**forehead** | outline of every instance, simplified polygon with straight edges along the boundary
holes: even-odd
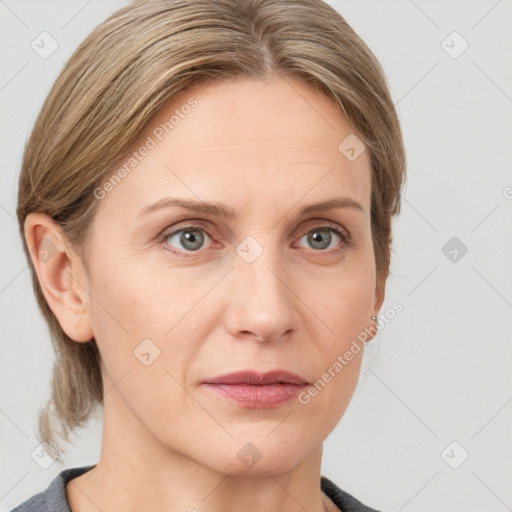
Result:
[[[340,148],[342,141],[354,136],[354,130],[338,105],[309,85],[297,79],[287,77],[264,82],[245,79],[222,81],[194,87],[174,98],[160,113],[134,148],[137,158],[124,168],[130,170],[108,195],[108,204],[120,201],[134,207],[170,195],[209,200],[214,193],[216,200],[230,205],[236,197],[242,202],[275,203],[277,196],[281,202],[295,201],[306,195],[312,200],[337,193],[354,197],[369,211],[370,191],[370,169],[368,152],[364,150],[356,160],[350,160]],[[128,158],[116,168],[128,162]]]

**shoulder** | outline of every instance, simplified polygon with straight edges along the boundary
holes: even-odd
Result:
[[[58,474],[45,490],[33,496],[12,510],[11,512],[71,512],[67,501],[65,489],[68,482],[72,479],[79,476],[89,470],[94,466],[80,467],[67,469]]]
[[[380,512],[375,509],[369,507],[360,502],[354,497],[341,489],[329,479],[324,476],[321,476],[321,489],[335,504],[342,512]]]

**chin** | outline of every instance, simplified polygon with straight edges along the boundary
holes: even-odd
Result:
[[[297,466],[315,450],[316,446],[304,441],[304,436],[287,434],[286,438],[273,434],[266,438],[268,432],[260,436],[237,436],[226,444],[219,444],[216,450],[208,455],[208,460],[203,464],[220,473],[235,475],[268,476],[268,474],[281,474],[292,470]],[[274,440],[269,438],[275,435]]]

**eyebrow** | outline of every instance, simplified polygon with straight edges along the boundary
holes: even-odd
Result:
[[[137,218],[138,219],[154,211],[170,207],[179,207],[195,213],[209,214],[221,218],[232,219],[236,217],[235,209],[230,209],[219,203],[208,203],[201,201],[187,200],[169,197],[158,201],[144,208],[138,213]],[[348,197],[338,197],[315,203],[306,206],[300,210],[299,215],[305,215],[310,213],[328,211],[346,208],[350,208],[364,212],[363,207],[356,201]]]

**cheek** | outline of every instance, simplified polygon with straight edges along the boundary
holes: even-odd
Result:
[[[123,332],[134,340],[154,336],[160,338],[171,328],[181,310],[188,301],[187,296],[194,296],[194,285],[183,272],[151,262],[151,258],[131,255],[128,250],[126,258],[117,258],[106,250],[95,262],[91,274],[91,292],[96,299],[92,304],[92,317],[97,329],[105,334],[107,330],[114,333]]]
[[[95,331],[98,337],[106,339],[132,338],[134,341],[142,335],[144,336],[145,325],[139,322],[144,319],[151,320],[148,314],[152,308],[152,297],[155,297],[154,305],[158,304],[152,284],[147,280],[147,276],[121,261],[113,263],[104,263],[100,259],[96,264],[92,278],[91,292],[94,298],[92,303],[91,314]]]
[[[326,279],[316,280],[316,284],[312,280],[307,287],[308,292],[307,296],[311,301],[314,310],[327,326],[332,337],[341,341],[356,335],[370,323],[375,297],[375,275],[373,258],[362,258],[359,265],[350,265]]]
[[[350,388],[349,382],[357,380],[364,344],[360,341],[360,337],[371,324],[370,314],[373,303],[373,287],[360,281],[352,284],[347,282],[343,285],[338,286],[336,290],[331,290],[330,300],[325,299],[324,307],[320,309],[322,313],[322,319],[330,329],[329,336],[325,337],[321,347],[322,361],[321,368],[325,371],[330,369],[330,373],[344,376],[336,379],[339,385],[343,379],[347,381],[341,386]],[[338,365],[342,359],[342,370]]]
[[[328,294],[318,294],[317,301],[319,316],[322,321],[314,336],[317,349],[310,359],[315,361],[318,372],[312,385],[308,388],[299,402],[308,409],[307,413],[312,422],[317,421],[313,418],[322,418],[318,427],[322,432],[331,431],[341,419],[351,399],[358,380],[365,345],[359,338],[371,324],[370,313],[373,302],[374,284],[372,280],[358,279],[348,280],[332,285]],[[324,337],[319,334],[320,330],[327,333]],[[324,329],[327,325],[329,330]]]
[[[182,294],[193,296],[194,292],[184,279],[177,278],[169,272],[150,270],[147,265],[117,261],[115,265],[102,264],[98,259],[92,279],[91,293],[95,298],[92,303],[91,312],[95,337],[102,359],[104,375],[108,388],[115,386],[134,413],[141,412],[149,418],[155,413],[154,421],[158,420],[158,410],[154,404],[166,403],[171,399],[178,405],[182,399],[181,387],[176,384],[171,375],[181,382],[193,353],[194,341],[189,332],[184,336],[176,336],[182,324],[173,327],[186,312],[188,300]],[[118,389],[116,383],[122,381]]]
[[[155,353],[159,356],[150,367],[168,368],[175,373],[183,373],[201,341],[207,333],[201,332],[201,324],[197,324],[197,318],[211,318],[211,312],[204,309],[212,302],[201,299],[218,280],[222,272],[201,272],[171,267],[160,262],[151,263],[150,258],[133,257],[114,261],[105,253],[103,257],[96,260],[91,276],[91,293],[94,298],[91,303],[91,316],[94,332],[104,363],[114,378],[122,376],[129,368],[139,369],[140,361],[135,358],[138,351]]]
[[[352,266],[349,271],[342,271],[334,278],[324,282],[322,287],[310,285],[308,287],[313,309],[321,321],[317,320],[314,337],[318,348],[318,366],[320,372],[317,378],[321,380],[318,386],[323,396],[319,401],[323,403],[336,403],[336,411],[343,411],[350,398],[358,379],[364,347],[361,337],[372,324],[370,317],[373,313],[375,294],[375,276],[372,257],[362,257],[357,265]],[[321,330],[326,335],[318,335]]]

